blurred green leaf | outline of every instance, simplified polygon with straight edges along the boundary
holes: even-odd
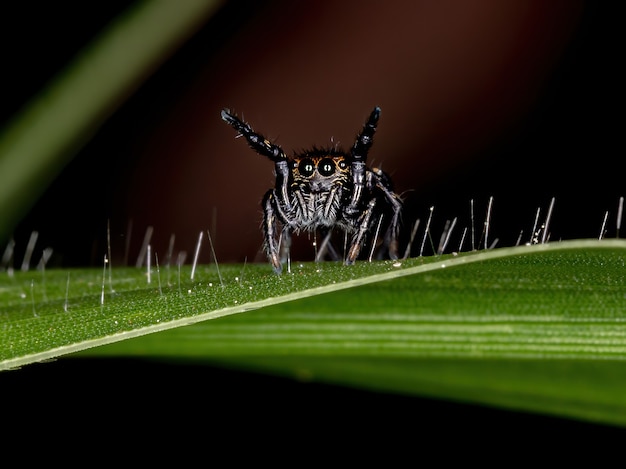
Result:
[[[187,0],[181,3],[166,0],[139,1],[119,18],[95,41],[87,46],[68,68],[35,97],[31,102],[0,134],[0,242],[7,240],[15,225],[41,194],[62,168],[100,125],[142,82],[203,24],[222,2],[215,0]]]

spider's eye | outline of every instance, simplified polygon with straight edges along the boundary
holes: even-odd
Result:
[[[323,176],[328,176],[332,175],[335,171],[335,165],[333,160],[329,158],[324,158],[319,162],[318,167],[318,172]]]
[[[338,163],[339,168],[342,170],[346,169],[348,165],[347,165],[346,161],[342,159]]]
[[[309,158],[304,158],[299,164],[298,169],[301,175],[305,177],[308,177],[312,175],[315,169],[314,161]]]

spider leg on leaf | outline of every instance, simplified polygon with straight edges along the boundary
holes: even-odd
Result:
[[[376,205],[376,199],[372,198],[364,211],[360,220],[358,229],[352,239],[351,246],[348,252],[345,262],[346,265],[354,264],[359,254],[365,240],[365,235],[370,229],[370,222],[372,214]]]
[[[385,246],[389,253],[389,257],[393,260],[398,260],[398,236],[400,221],[402,206],[402,202],[400,198],[392,189],[389,177],[381,170],[375,169],[371,173],[371,180],[368,185],[370,184],[381,192],[391,208],[392,214],[391,220],[385,234],[383,246]]]
[[[332,229],[326,228],[320,229],[320,234],[322,238],[322,241],[319,246],[315,260],[317,262],[322,261],[327,254],[331,260],[336,261],[341,260],[341,257],[336,250],[333,245],[331,239],[332,233]]]
[[[279,249],[280,251],[280,259],[281,265],[288,261],[290,254],[292,239],[291,231],[288,225],[283,225],[280,235]]]
[[[275,271],[279,274],[282,270],[282,266],[279,255],[279,248],[277,240],[277,222],[274,210],[275,200],[273,188],[265,194],[262,205],[264,214],[263,222],[264,242],[264,248],[267,256]]]

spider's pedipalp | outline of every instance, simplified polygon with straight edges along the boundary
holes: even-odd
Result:
[[[254,132],[250,125],[238,118],[227,109],[223,109],[221,112],[221,118],[246,138],[250,147],[258,153],[269,158],[274,162],[283,161],[287,159],[285,154],[281,147],[272,143],[262,135]]]

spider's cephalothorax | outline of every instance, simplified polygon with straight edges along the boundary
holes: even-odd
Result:
[[[272,143],[226,109],[222,110],[221,117],[247,139],[251,149],[275,162],[276,185],[266,193],[262,203],[264,214],[263,224],[266,254],[275,271],[280,273],[289,250],[291,233],[320,230],[326,237],[335,226],[352,237],[344,260],[346,264],[354,264],[368,236],[381,226],[381,221],[385,219],[385,233],[382,239],[391,259],[397,259],[397,238],[402,204],[399,196],[394,191],[389,177],[383,170],[366,167],[366,158],[372,143],[381,108],[375,107],[348,154],[338,149],[315,149],[300,153],[288,158],[280,147]],[[279,222],[283,230],[278,232]],[[329,252],[334,253],[334,249],[330,247]]]

